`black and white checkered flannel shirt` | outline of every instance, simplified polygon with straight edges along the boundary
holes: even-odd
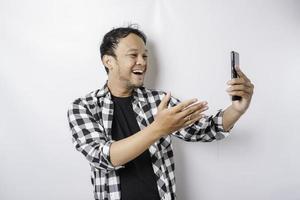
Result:
[[[111,95],[106,83],[103,88],[89,93],[85,97],[76,99],[72,104],[68,112],[69,125],[72,132],[72,140],[75,148],[85,156],[91,167],[91,181],[93,186],[94,196],[96,200],[121,200],[120,181],[116,171],[124,166],[113,166],[110,161],[110,146],[113,142],[111,132],[113,117],[113,103],[111,99]],[[175,168],[171,140],[171,135],[187,141],[196,141],[209,142],[222,139],[228,136],[229,132],[224,132],[222,121],[223,111],[219,110],[215,116],[206,116],[193,124],[187,127],[175,132],[168,136],[162,138],[150,146],[149,150],[151,157],[153,170],[156,176],[158,191],[161,199],[167,200],[176,199],[175,172]],[[136,119],[141,130],[154,121],[154,116],[156,115],[158,106],[166,93],[160,91],[148,89],[141,87],[133,90],[134,99],[132,104],[134,112],[136,113]],[[177,105],[180,101],[172,96],[168,107]]]

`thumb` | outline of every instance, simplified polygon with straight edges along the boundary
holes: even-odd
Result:
[[[160,111],[164,109],[167,109],[168,105],[171,95],[171,94],[169,91],[163,98],[161,102],[158,107],[159,112]]]

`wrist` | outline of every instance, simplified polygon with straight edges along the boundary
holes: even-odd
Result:
[[[241,116],[242,115],[247,111],[245,110],[240,110],[236,109],[233,105],[230,106],[231,110],[231,111],[233,114]]]
[[[154,136],[154,139],[157,140],[161,138],[163,134],[163,131],[157,123],[155,120],[154,122],[149,125],[148,127],[150,130],[151,135]]]

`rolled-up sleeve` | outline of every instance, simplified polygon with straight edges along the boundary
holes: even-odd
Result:
[[[100,169],[107,172],[112,170],[116,170],[124,166],[113,166],[110,160],[110,150],[111,144],[115,141],[109,140],[105,134],[105,131],[102,125],[96,121],[92,114],[87,107],[81,101],[77,100],[69,108],[67,113],[69,125],[72,133],[72,140],[75,147],[78,151],[82,153],[92,166]]]
[[[171,134],[176,137],[177,137],[186,141],[195,141],[210,142],[216,140],[220,140],[225,138],[229,135],[230,131],[225,131],[223,127],[223,117],[224,111],[222,110],[218,110],[217,114],[209,116],[205,115],[204,117],[192,124],[187,127],[183,128]],[[177,99],[172,97],[170,101],[170,106],[174,106],[181,102]]]

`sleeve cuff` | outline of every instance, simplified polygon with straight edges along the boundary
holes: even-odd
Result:
[[[117,170],[125,167],[123,165],[117,166],[113,166],[112,162],[111,164],[110,153],[110,148],[112,143],[116,141],[112,140],[109,140],[111,141],[106,142],[102,148],[102,154],[103,158],[107,161],[108,165],[108,167],[107,165],[108,170]]]
[[[216,115],[213,120],[216,128],[216,136],[217,140],[219,140],[225,138],[229,136],[230,132],[233,127],[232,127],[227,131],[225,131],[223,124],[223,119],[224,111],[221,109],[219,109],[217,114]]]

